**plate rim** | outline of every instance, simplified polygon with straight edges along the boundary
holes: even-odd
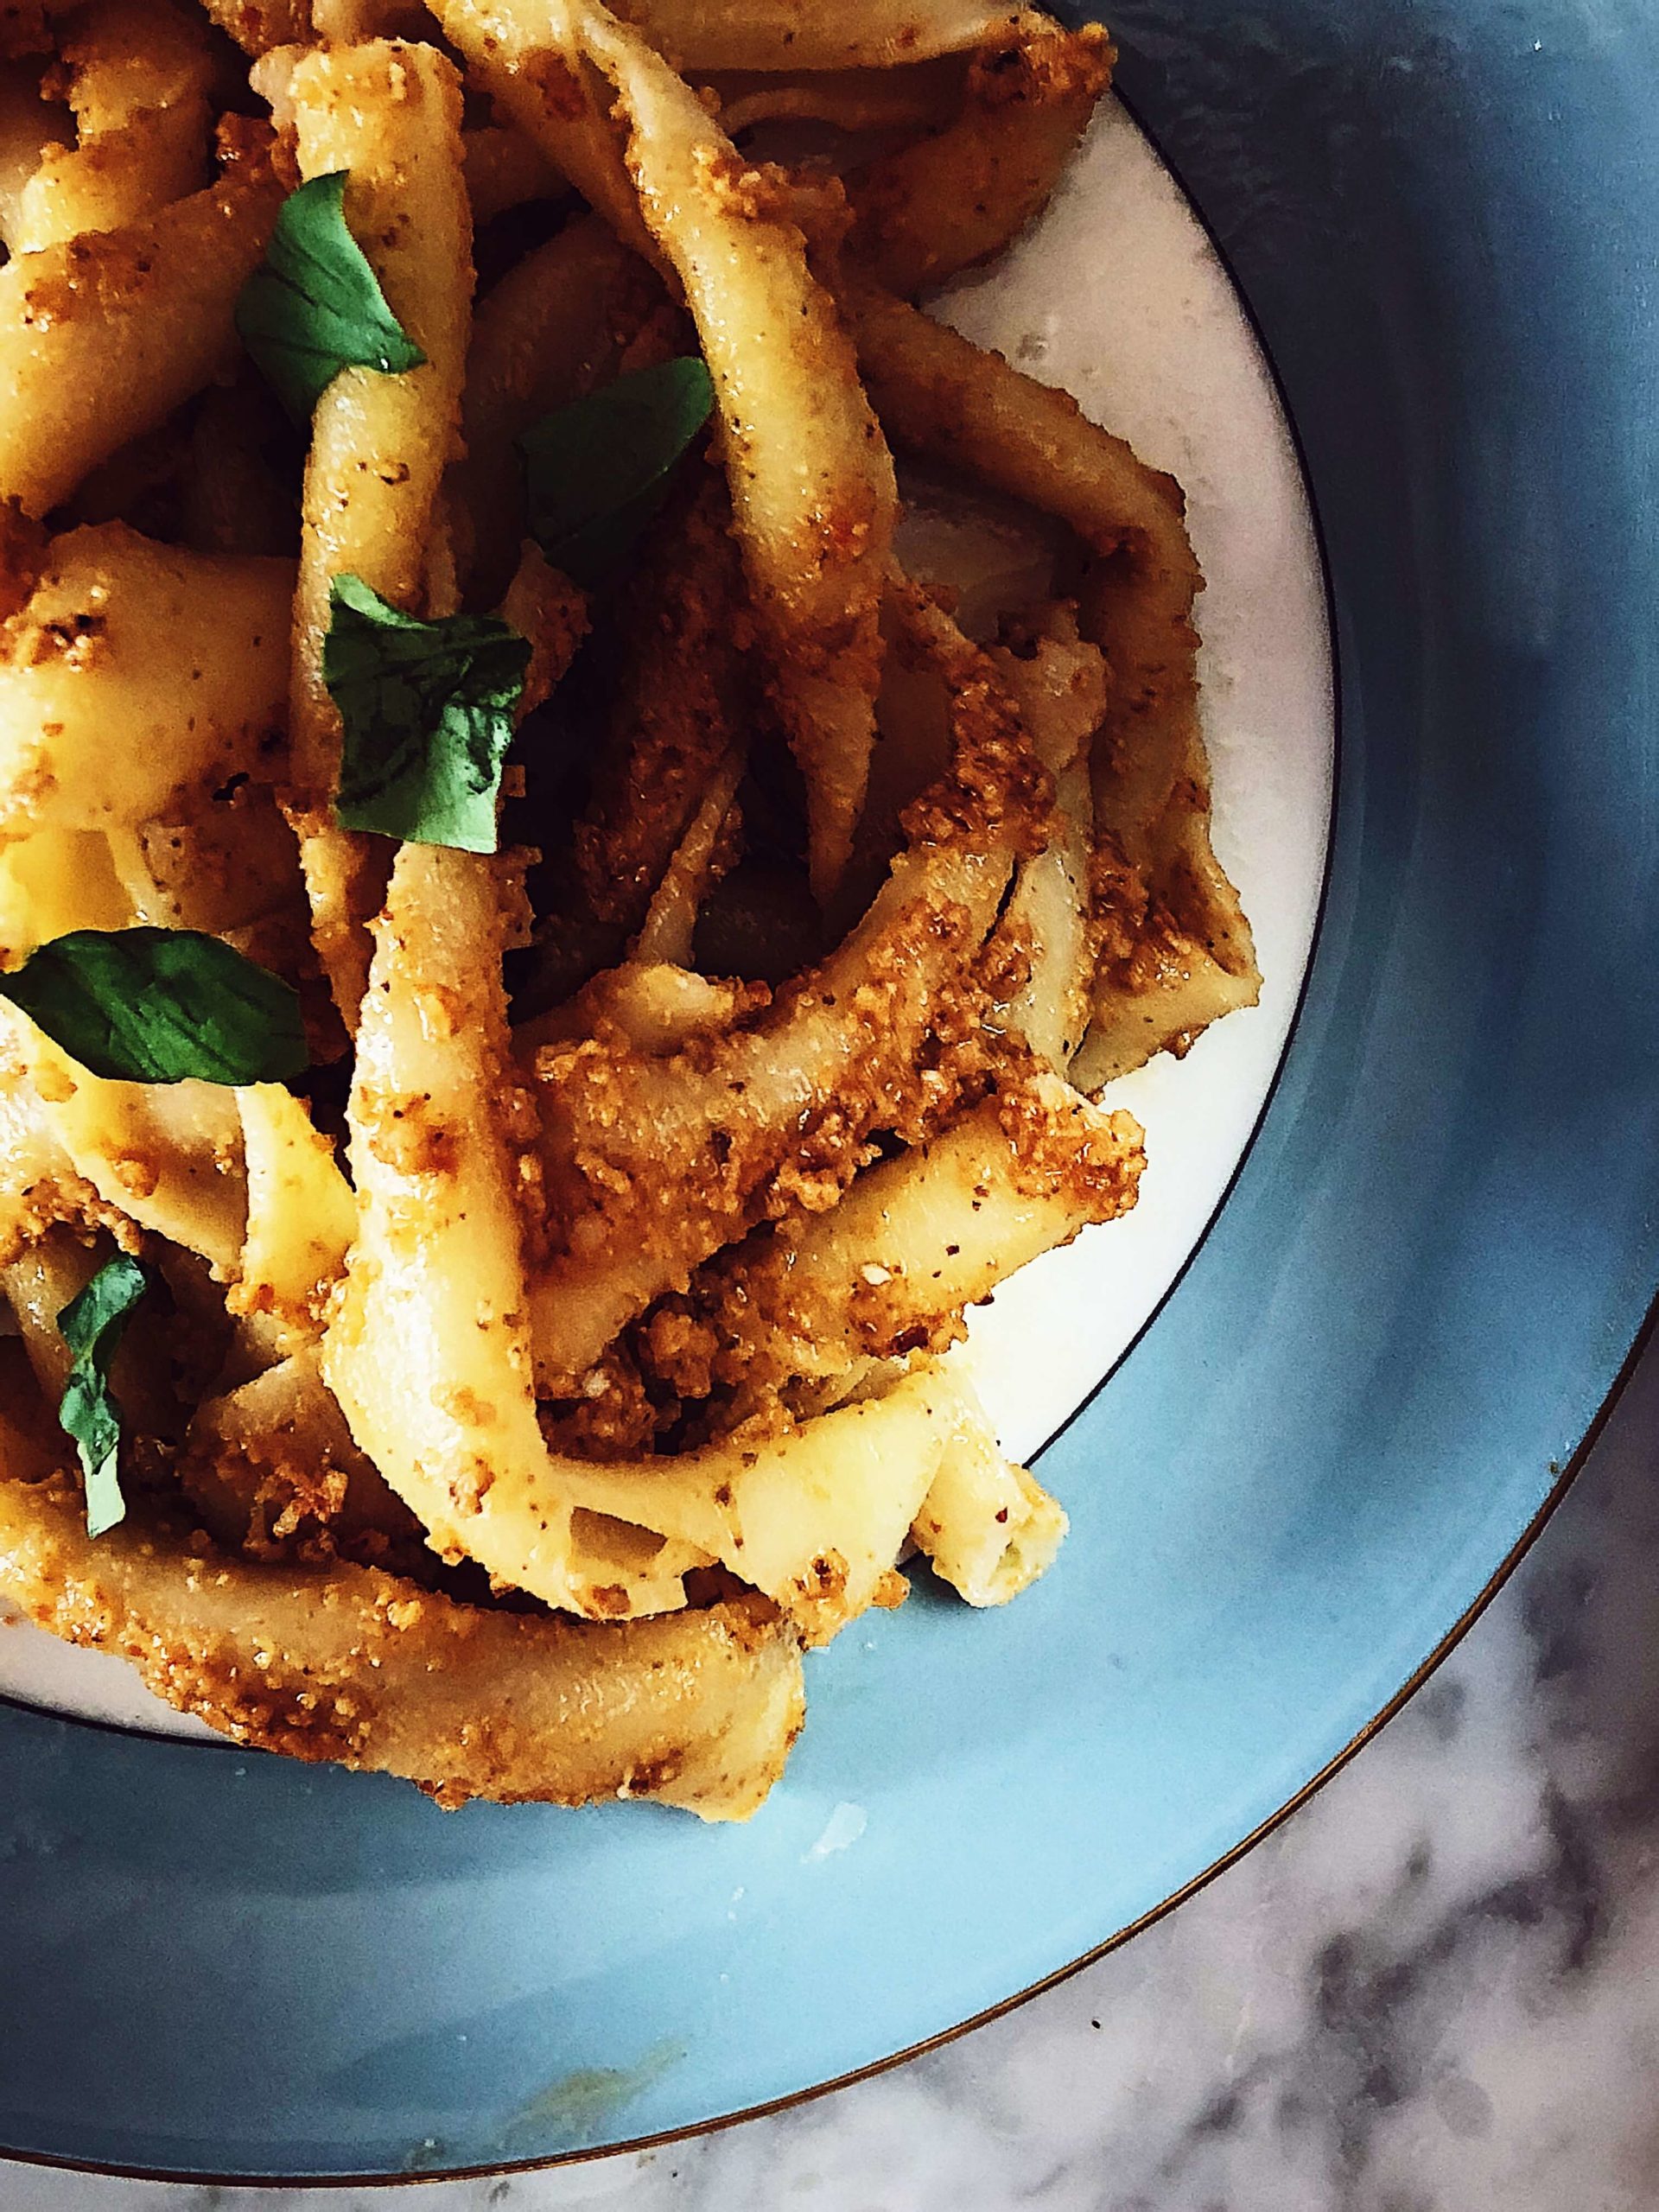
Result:
[[[1286,1802],[1175,1891],[1087,1951],[997,2003],[894,2053],[806,2088],[690,2125],[597,2145],[484,2164],[352,2175],[251,2175],[196,2168],[142,2167],[0,2147],[0,2160],[40,2170],[158,2183],[261,2190],[379,2190],[512,2177],[626,2157],[721,2133],[747,2122],[771,2118],[880,2077],[1000,2020],[1094,1966],[1170,1915],[1225,1873],[1313,1799],[1404,1709],[1488,1610],[1541,1536],[1600,1438],[1651,1343],[1659,1340],[1659,1294],[1656,1294],[1607,1393],[1570,1459],[1562,1465],[1538,1511],[1492,1577],[1390,1700]],[[129,1734],[143,1732],[99,1720],[79,1724]]]

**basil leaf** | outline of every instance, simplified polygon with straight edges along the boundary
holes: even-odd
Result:
[[[108,1078],[168,1084],[189,1078],[233,1085],[289,1079],[303,1071],[309,1060],[296,994],[286,982],[213,936],[141,925],[117,931],[79,931],[38,947],[20,969],[0,976],[0,992],[92,1074]]]
[[[99,1538],[124,1520],[126,1509],[118,1477],[121,1413],[108,1384],[109,1368],[132,1310],[148,1286],[145,1270],[135,1259],[122,1252],[107,1262],[58,1316],[58,1329],[73,1358],[59,1409],[59,1422],[74,1440],[85,1480],[87,1527],[90,1536]]]
[[[343,726],[342,764],[334,810],[341,825],[410,841],[487,854],[498,849],[497,799],[501,772],[530,660],[529,640],[496,617],[457,615],[427,623],[392,607],[359,578],[346,573],[334,577],[331,588],[332,620],[323,649],[323,677]]]
[[[235,311],[235,327],[249,352],[296,422],[308,423],[318,398],[341,368],[359,365],[394,374],[422,365],[427,358],[393,316],[372,268],[350,232],[341,206],[348,172],[338,171],[307,181],[284,200],[263,261],[243,286]]]
[[[665,499],[674,467],[709,417],[714,401],[713,382],[702,359],[683,356],[621,378],[537,422],[518,442],[525,468],[529,529],[550,562],[588,589],[605,582]]]

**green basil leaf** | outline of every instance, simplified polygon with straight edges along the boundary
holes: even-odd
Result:
[[[87,1526],[90,1535],[98,1539],[124,1520],[126,1509],[118,1478],[120,1411],[108,1384],[108,1370],[132,1310],[148,1286],[146,1272],[137,1261],[122,1252],[107,1262],[58,1316],[59,1331],[73,1357],[59,1410],[60,1424],[75,1442],[85,1480]]]
[[[264,260],[244,284],[235,311],[236,328],[248,351],[296,423],[308,423],[317,399],[342,367],[362,365],[396,374],[423,365],[426,357],[393,316],[373,270],[347,227],[341,205],[348,172],[338,171],[307,181],[284,200]]]
[[[529,641],[498,617],[457,615],[427,623],[391,607],[357,576],[345,573],[332,581],[330,627],[324,644],[322,676],[343,727],[342,763],[334,813],[344,827],[474,852],[493,853],[498,848],[497,800],[503,762],[512,737],[530,659]]]
[[[19,1007],[56,1043],[94,1075],[114,1079],[168,1084],[189,1079],[232,1085],[290,1079],[303,1071],[309,1062],[297,995],[289,985],[218,938],[197,932],[140,926],[116,931],[76,931],[41,946],[15,971],[0,975],[0,995]]]
[[[518,442],[525,469],[529,529],[549,560],[587,589],[605,582],[665,499],[675,466],[709,416],[714,399],[713,382],[702,359],[680,357],[623,377],[543,418],[523,433]]]

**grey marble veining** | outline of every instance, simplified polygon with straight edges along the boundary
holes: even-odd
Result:
[[[1171,1918],[1048,1996],[924,2061],[785,2115],[652,2154],[486,2183],[323,2193],[158,2188],[0,2166],[0,2212],[536,2212],[593,2204],[630,2212],[998,2212],[1029,2205],[1050,2212],[1653,2212],[1659,2204],[1659,1357],[1649,1357],[1548,1533],[1465,1644],[1401,1717],[1295,1819]]]

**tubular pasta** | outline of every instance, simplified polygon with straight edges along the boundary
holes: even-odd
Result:
[[[960,1384],[968,1410],[945,1451],[912,1525],[912,1538],[931,1566],[969,1604],[977,1607],[1002,1605],[1020,1593],[1051,1566],[1069,1524],[1063,1510],[1026,1470],[1004,1459],[972,1394]]]
[[[41,70],[17,60],[0,57],[0,243],[16,252],[22,194],[38,168],[46,149],[73,132],[73,118],[67,108],[44,99]]]
[[[235,1093],[242,1132],[247,1193],[246,1220],[238,1283],[231,1300],[232,1311],[270,1315],[286,1343],[314,1337],[319,1332],[323,1300],[341,1274],[356,1223],[353,1194],[335,1160],[333,1145],[315,1129],[303,1103],[277,1084],[262,1084],[242,1088]]]
[[[1007,927],[1029,931],[1033,944],[1030,976],[1010,1005],[1008,1017],[1041,1060],[1062,1073],[1070,1066],[1090,1019],[1090,991],[1098,947],[1090,912],[1093,804],[1090,771],[1090,742],[1105,716],[1109,691],[1106,667],[1097,649],[1077,635],[1074,618],[1060,614],[1031,645],[1028,653],[998,650],[992,658],[1020,710],[1035,750],[1055,779],[1054,836],[1043,852],[1023,863],[1007,917]]]
[[[98,1258],[90,1243],[58,1230],[36,1238],[24,1251],[0,1265],[0,1281],[22,1337],[25,1354],[42,1393],[54,1403],[60,1397],[68,1376],[71,1355],[57,1325],[60,1313],[86,1286],[97,1268]]]
[[[41,517],[68,495],[88,471],[133,437],[154,428],[217,373],[233,347],[232,312],[240,287],[262,255],[283,194],[273,176],[251,165],[206,190],[121,230],[70,239],[36,253],[18,256],[0,270],[0,499],[16,498],[26,514]]]
[[[165,0],[93,0],[70,17],[60,41],[60,57],[68,73],[67,97],[77,126],[75,145],[48,145],[36,171],[22,188],[7,239],[15,252],[31,252],[86,232],[114,230],[143,219],[200,188],[207,168],[213,53],[205,23]]]
[[[652,51],[589,0],[552,0],[552,17],[568,52],[597,64],[613,84],[630,123],[629,161],[645,220],[680,280],[716,388],[735,520],[758,606],[769,625],[779,702],[808,785],[814,888],[828,896],[844,868],[868,776],[880,665],[879,610],[896,507],[891,461],[858,381],[853,355],[831,302],[808,270],[805,239],[773,181],[747,166],[692,92]]]
[[[99,832],[46,830],[0,848],[0,965],[16,965],[42,942],[81,929],[112,930],[130,926],[137,918],[130,899],[113,866],[107,838]]]
[[[1051,1074],[1009,1085],[935,1136],[864,1171],[829,1212],[797,1217],[711,1268],[702,1294],[723,1344],[715,1373],[748,1389],[846,1374],[867,1361],[944,1347],[964,1332],[958,1316],[1012,1273],[1094,1223],[1111,1220],[1133,1206],[1145,1157],[1141,1131],[1128,1114],[1103,1115]]]
[[[979,0],[860,0],[856,8],[823,7],[816,0],[632,0],[627,12],[655,44],[688,70],[823,70],[887,67],[898,62],[913,62],[976,47],[1014,12],[1007,5]]]
[[[298,882],[296,841],[270,792],[251,784],[213,797],[174,820],[156,819],[106,833],[109,855],[130,910],[126,919],[162,928],[200,930],[223,937],[238,949],[289,976],[309,972],[306,905]]]
[[[460,86],[451,64],[429,47],[380,41],[338,51],[314,50],[295,64],[289,86],[303,176],[346,170],[346,219],[372,261],[393,315],[427,357],[424,365],[394,377],[361,367],[343,369],[315,404],[305,482],[300,575],[294,618],[290,803],[312,906],[316,946],[343,1020],[353,1027],[368,969],[365,922],[383,891],[385,856],[365,836],[340,829],[327,806],[339,775],[340,724],[321,673],[333,577],[353,572],[396,607],[426,615],[453,612],[453,595],[431,587],[442,473],[458,447],[461,386],[470,319],[471,221],[461,172]]]
[[[22,1047],[27,1033],[20,1019],[0,1039],[0,1262],[10,1262],[64,1218],[82,1219],[87,1209],[84,1201],[96,1198],[89,1185],[79,1185],[66,1153],[48,1122],[46,1103],[29,1084],[29,1054]]]
[[[1202,580],[1184,527],[1182,497],[1173,480],[1143,465],[1127,444],[1088,421],[1070,395],[1039,385],[922,314],[865,285],[848,294],[861,359],[880,412],[900,443],[967,467],[989,485],[1065,521],[1096,557],[1079,594],[1082,630],[1103,648],[1114,675],[1108,712],[1092,752],[1096,822],[1116,842],[1102,859],[1106,948],[1092,994],[1096,1034],[1087,1040],[1080,1078],[1095,1085],[1167,1048],[1181,1051],[1211,1019],[1255,1002],[1260,981],[1249,927],[1234,889],[1210,849],[1208,765],[1198,721],[1192,605]]]
[[[688,835],[704,795],[728,765],[746,756],[756,707],[746,676],[753,627],[729,530],[730,511],[719,480],[710,472],[630,579],[617,613],[624,658],[611,717],[611,742],[573,834],[573,889],[579,889],[588,913],[626,931],[638,928],[680,841]]]
[[[630,951],[630,959],[645,964],[690,968],[693,956],[693,941],[699,909],[722,868],[721,843],[744,766],[743,756],[734,753],[715,770],[696,812],[671,860]]]
[[[824,69],[784,75],[757,70],[712,73],[709,86],[717,98],[722,129],[734,138],[763,121],[817,121],[852,133],[944,125],[961,104],[964,75],[959,59],[949,56],[887,69]]]
[[[849,197],[855,215],[848,251],[874,281],[894,293],[911,296],[1004,250],[1046,204],[1110,76],[1113,48],[1098,25],[1072,32],[1028,11],[1000,29],[974,55],[960,111],[941,129],[878,158],[849,179]]]
[[[583,394],[615,371],[622,340],[642,320],[660,292],[645,268],[596,216],[576,219],[512,268],[481,302],[473,324],[463,402],[463,452],[450,478],[456,499],[469,520],[474,571],[486,586],[504,573],[505,555],[521,528],[522,469],[513,442],[533,421]]]
[[[1137,586],[1186,615],[1202,581],[1184,529],[1182,496],[1173,478],[1146,467],[1126,442],[1090,422],[1070,394],[1027,378],[1001,358],[868,283],[849,280],[844,299],[863,371],[878,411],[901,444],[961,468],[1006,494],[1065,520],[1090,549],[1102,556],[1127,552]]]
[[[279,48],[302,42],[310,29],[310,12],[306,0],[202,0],[205,10],[212,20],[250,55],[258,56]]]
[[[341,1557],[405,1573],[432,1567],[419,1524],[353,1443],[340,1410],[321,1381],[313,1348],[289,1337],[284,1355],[238,1384],[202,1401],[192,1418],[179,1472],[181,1484],[209,1534],[225,1549],[261,1558],[299,1557],[309,1563]],[[244,1347],[254,1356],[283,1349],[257,1325],[243,1324]]]
[[[526,135],[516,126],[494,124],[467,130],[463,136],[463,170],[474,229],[528,200],[562,199],[569,191],[567,181]]]
[[[77,1644],[123,1652],[156,1691],[239,1742],[296,1758],[404,1775],[448,1807],[476,1796],[578,1804],[605,1797],[654,1797],[716,1821],[748,1818],[777,1777],[803,1717],[798,1649],[785,1627],[742,1602],[661,1621],[595,1626],[462,1606],[374,1569],[341,1563],[308,1573],[220,1555],[177,1526],[131,1520],[94,1544],[86,1535],[79,1489],[61,1478],[42,1485],[4,1478],[18,1447],[0,1436],[0,1567],[8,1592],[31,1618]]]
[[[112,1081],[93,1076],[71,1060],[18,1013],[0,1007],[0,1015],[38,1099],[43,1128],[105,1206],[205,1257],[219,1281],[236,1280],[246,1224],[246,1185],[242,1166],[239,1124],[232,1093],[200,1081],[163,1085]]]
[[[501,893],[489,862],[448,849],[406,845],[395,865],[363,1009],[350,1117],[359,1223],[343,1294],[324,1341],[323,1370],[359,1446],[417,1515],[440,1552],[465,1553],[552,1605],[587,1610],[574,1579],[569,1507],[550,1492],[549,1458],[537,1421],[527,1336],[518,1158],[505,1122],[512,1106],[504,995],[480,957],[480,948],[503,941]],[[529,1547],[515,1526],[510,1551],[491,1552],[488,1540],[505,1499],[536,1498],[543,1523]]]
[[[631,1465],[574,1461],[560,1472],[586,1509],[644,1523],[653,1531],[701,1548],[778,1602],[810,1646],[826,1643],[872,1605],[890,1604],[904,1595],[892,1567],[912,1519],[933,1480],[960,1414],[956,1385],[928,1367],[905,1377],[884,1396],[840,1408],[773,1437],[740,1438],[699,1451]]]
[[[672,1056],[697,1039],[715,1036],[734,1027],[740,1018],[761,1009],[770,998],[763,986],[758,992],[730,981],[713,979],[680,966],[632,961],[597,975],[572,1001],[513,1029],[514,1052],[522,1058],[545,1044],[567,1043],[587,1033],[601,1020],[617,1028],[634,1051],[658,1057]]]
[[[311,0],[311,27],[319,43],[331,47],[358,45],[378,39],[421,41],[429,38],[434,28],[433,19],[420,0]]]
[[[0,844],[41,833],[130,826],[162,813],[173,802],[203,792],[237,772],[270,775],[285,734],[288,697],[287,627],[294,573],[291,562],[204,556],[156,543],[115,523],[78,530],[53,541],[28,605],[0,629]]]
[[[435,0],[435,10],[447,36],[465,56],[472,79],[487,91],[499,111],[512,118],[556,170],[569,180],[625,243],[649,261],[656,258],[656,247],[644,223],[620,152],[602,78],[563,50],[556,18],[522,0]]]

